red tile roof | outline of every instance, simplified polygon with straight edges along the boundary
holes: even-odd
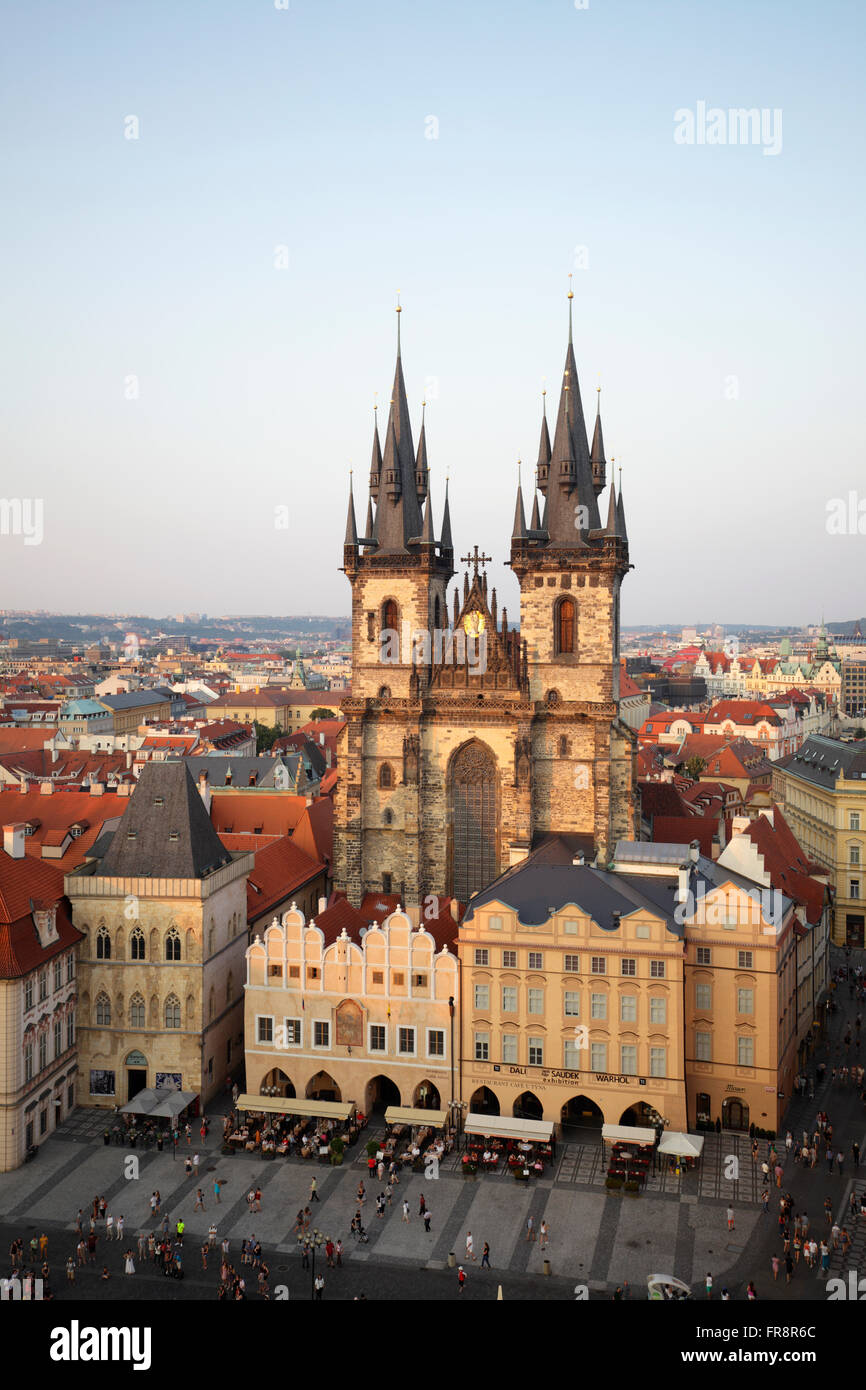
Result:
[[[777,806],[773,811],[772,824],[766,815],[758,815],[744,832],[752,841],[763,857],[765,866],[773,887],[803,906],[806,919],[814,926],[820,921],[825,899],[825,886],[809,876],[813,867]]]
[[[2,726],[0,730],[0,754],[17,753],[37,749],[42,749],[45,743],[55,737],[57,730],[53,726],[39,729],[28,729]]]
[[[261,833],[272,835],[286,835],[294,831],[306,810],[306,797],[279,792],[269,793],[259,791],[247,792],[241,788],[235,790],[221,789],[212,793],[211,820],[218,833],[251,833],[261,826]]]
[[[65,832],[75,825],[84,825],[87,829],[77,838],[71,839],[62,859],[53,860],[61,873],[69,872],[83,862],[94,843],[107,827],[106,822],[119,820],[129,804],[130,798],[108,789],[100,795],[90,795],[86,791],[56,788],[51,795],[41,794],[38,789],[23,793],[16,789],[3,788],[0,792],[0,824],[27,823],[36,827],[33,834],[25,838],[25,857],[41,860],[46,835],[53,832]]]
[[[309,807],[305,807],[294,831],[293,838],[298,845],[314,858],[332,863],[333,859],[334,817],[334,806],[331,797],[317,797]]]
[[[0,979],[21,978],[83,939],[83,934],[72,925],[68,902],[63,895],[63,871],[55,866],[26,856],[17,860],[0,851]],[[58,940],[45,947],[41,946],[30,906],[34,903],[57,904],[56,915]]]
[[[660,816],[653,820],[652,835],[653,842],[661,844],[689,844],[696,838],[700,844],[700,852],[708,859],[712,858],[713,841],[716,830],[716,821],[702,816]]]
[[[326,866],[307,854],[289,837],[283,836],[255,849],[255,864],[247,879],[248,924],[260,923],[263,917],[270,917],[278,905],[325,872]],[[231,836],[233,842],[241,837]],[[262,927],[269,925],[267,920]]]

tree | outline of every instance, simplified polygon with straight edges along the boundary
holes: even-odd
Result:
[[[694,781],[698,781],[702,772],[704,771],[707,765],[704,759],[697,755],[693,755],[684,765],[684,770],[689,777]]]
[[[312,711],[311,717],[311,721],[315,721],[323,719],[335,719],[339,717],[336,712],[328,708],[318,707]]]
[[[278,724],[273,727],[266,726],[254,720],[254,728],[256,735],[257,753],[261,754],[270,751],[274,744],[284,733],[282,726]]]

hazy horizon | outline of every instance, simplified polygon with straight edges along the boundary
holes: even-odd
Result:
[[[507,567],[519,457],[529,500],[546,379],[549,417],[555,417],[567,338],[567,273],[573,272],[575,349],[585,416],[591,433],[600,373],[605,447],[622,472],[633,572],[622,585],[623,626],[650,626],[652,609],[727,607],[758,623],[815,624],[824,612],[861,611],[866,518],[859,513],[862,304],[862,10],[842,0],[819,7],[736,0],[720,9],[689,4],[550,0],[413,10],[392,0],[242,7],[220,0],[132,7],[99,0],[83,11],[55,3],[6,13],[3,92],[6,283],[4,497],[43,501],[42,543],[0,533],[0,592],[7,607],[148,610],[258,612],[265,594],[290,611],[299,593],[338,616],[349,607],[349,584],[340,572],[350,466],[362,526],[376,392],[383,433],[395,362],[395,298],[402,291],[403,362],[416,444],[423,398],[437,530],[448,473],[456,556],[483,545],[500,600],[516,617],[519,587]],[[710,108],[768,113],[750,144],[678,143],[684,116]],[[845,512],[834,534],[827,529],[835,498]]]

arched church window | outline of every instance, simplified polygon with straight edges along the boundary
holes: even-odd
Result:
[[[99,960],[107,960],[111,958],[111,941],[110,936],[105,926],[101,926],[98,931],[96,941],[96,958]]]
[[[382,630],[387,630],[397,633],[399,628],[399,613],[396,601],[392,599],[386,599],[382,606],[381,613],[382,620],[381,624]]]
[[[467,902],[471,894],[489,884],[497,874],[497,766],[491,751],[478,741],[474,740],[457,751],[451,764],[449,805],[452,837],[452,893],[462,902]]]
[[[130,941],[130,951],[132,960],[145,960],[145,939],[141,928],[137,926],[132,931]]]
[[[175,927],[171,927],[165,938],[165,957],[166,961],[179,961],[181,958],[181,943],[179,933]]]
[[[383,686],[379,688],[378,695],[378,700],[385,702],[391,699],[391,689],[387,686]]]
[[[555,648],[556,654],[572,654],[574,650],[574,629],[575,609],[573,601],[566,597],[558,600],[554,610]]]
[[[437,594],[434,599],[434,611],[433,615],[434,619],[434,628],[438,630],[441,628],[441,604],[439,595]]]
[[[546,697],[546,702],[549,708],[553,708],[559,705],[561,697],[559,691],[555,689],[547,690]]]
[[[382,789],[390,789],[394,786],[393,775],[393,770],[390,764],[384,763],[381,767],[379,773],[379,787]]]

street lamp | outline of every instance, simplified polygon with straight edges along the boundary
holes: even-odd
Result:
[[[315,1297],[316,1254],[324,1242],[325,1238],[319,1230],[314,1228],[312,1235],[298,1235],[298,1242],[301,1249],[305,1247],[312,1252],[311,1273],[311,1302]]]

